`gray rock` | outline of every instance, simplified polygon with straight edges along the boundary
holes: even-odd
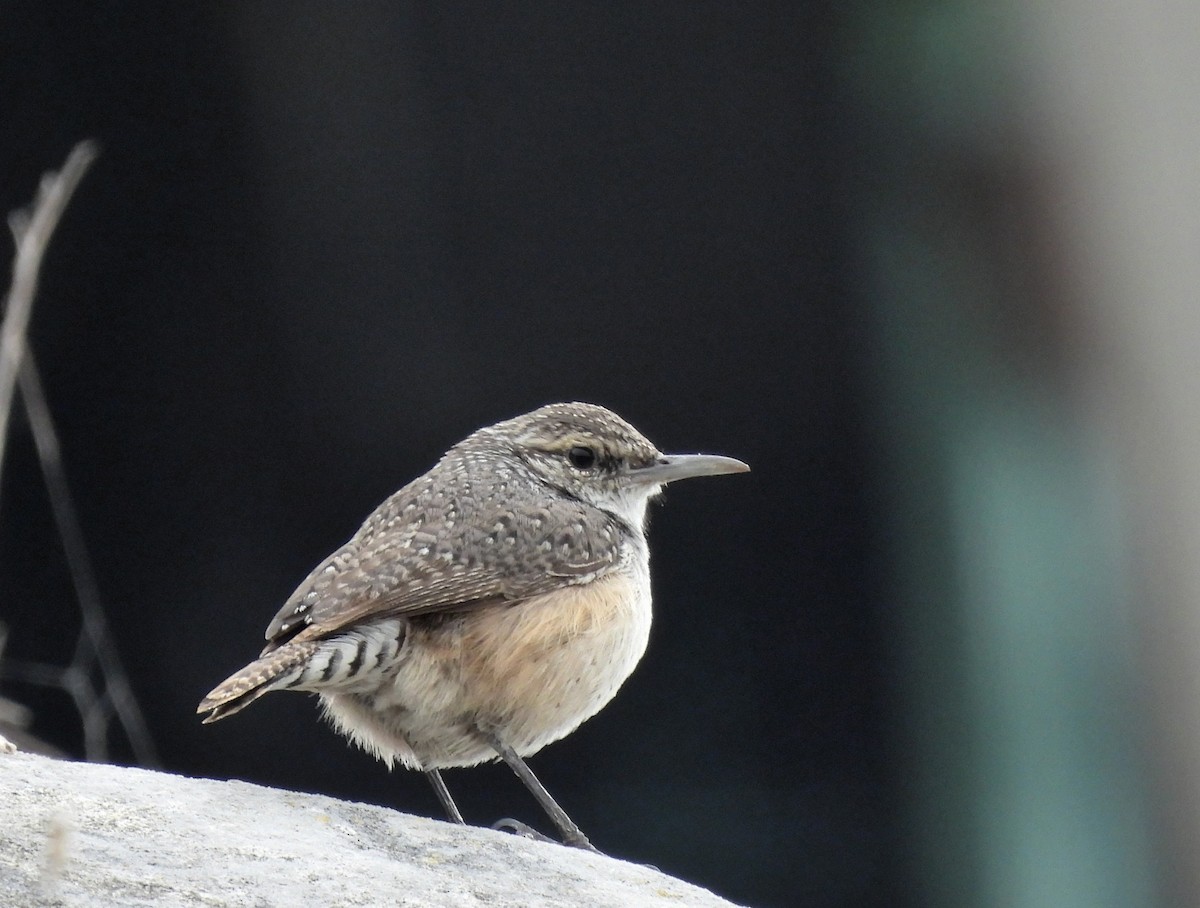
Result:
[[[240,782],[199,779],[109,765],[63,762],[18,752],[0,757],[0,906],[36,906],[403,906],[407,908],[499,908],[635,906],[715,908],[732,904],[708,892],[645,867],[484,829],[466,828],[327,797],[281,791]]]

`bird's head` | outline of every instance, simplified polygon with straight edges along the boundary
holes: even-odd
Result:
[[[632,425],[608,409],[589,403],[555,403],[480,430],[457,447],[477,445],[503,449],[520,460],[538,480],[565,494],[612,513],[634,527],[642,527],[647,503],[667,483],[689,477],[744,472],[750,467],[734,458],[704,454],[664,454]]]

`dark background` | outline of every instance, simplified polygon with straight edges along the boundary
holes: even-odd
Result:
[[[717,451],[749,461],[753,473],[674,487],[651,516],[656,618],[649,653],[614,703],[575,734],[532,759],[534,770],[601,850],[660,868],[753,905],[902,905],[891,690],[871,435],[875,369],[855,275],[853,201],[866,176],[862,115],[845,84],[846,25],[830,3],[527,4],[161,4],[65,5],[38,0],[0,8],[0,209],[27,205],[42,171],[59,165],[77,139],[96,137],[103,151],[69,208],[46,262],[30,331],[116,641],[165,769],[339,795],[435,816],[439,808],[420,776],[387,771],[322,726],[309,698],[275,695],[225,723],[202,727],[193,710],[206,690],[257,654],[265,624],[296,584],[382,500],[474,428],[558,399],[610,405],[668,451]],[[0,617],[8,626],[8,657],[67,663],[79,622],[25,422],[16,418],[0,491]],[[512,815],[542,824],[529,797],[501,766],[446,773],[471,823]],[[0,691],[34,709],[33,731],[72,754],[83,754],[77,713],[62,692],[8,682]],[[111,759],[133,760],[115,725]]]

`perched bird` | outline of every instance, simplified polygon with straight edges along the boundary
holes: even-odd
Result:
[[[651,596],[645,522],[647,502],[667,483],[687,477],[747,471],[741,461],[714,455],[664,455],[629,423],[605,408],[585,403],[553,404],[479,430],[451,448],[433,468],[382,502],[350,540],[314,569],[270,622],[262,655],[217,686],[197,707],[209,723],[233,714],[273,689],[319,693],[325,714],[337,729],[390,766],[395,762],[426,773],[451,821],[464,822],[438,771],[501,758],[512,768],[549,816],[566,844],[591,849],[591,844],[530,771],[523,759],[568,734],[610,701],[645,652],[651,621]],[[498,824],[537,837],[526,825],[507,819]]]

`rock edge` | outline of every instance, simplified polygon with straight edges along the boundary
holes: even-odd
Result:
[[[17,752],[0,756],[0,905],[209,906],[402,906],[406,908],[533,908],[643,908],[717,908],[733,904],[709,892],[646,867],[474,827],[462,827],[323,796],[288,792],[235,781],[218,781],[108,765],[65,762]]]

